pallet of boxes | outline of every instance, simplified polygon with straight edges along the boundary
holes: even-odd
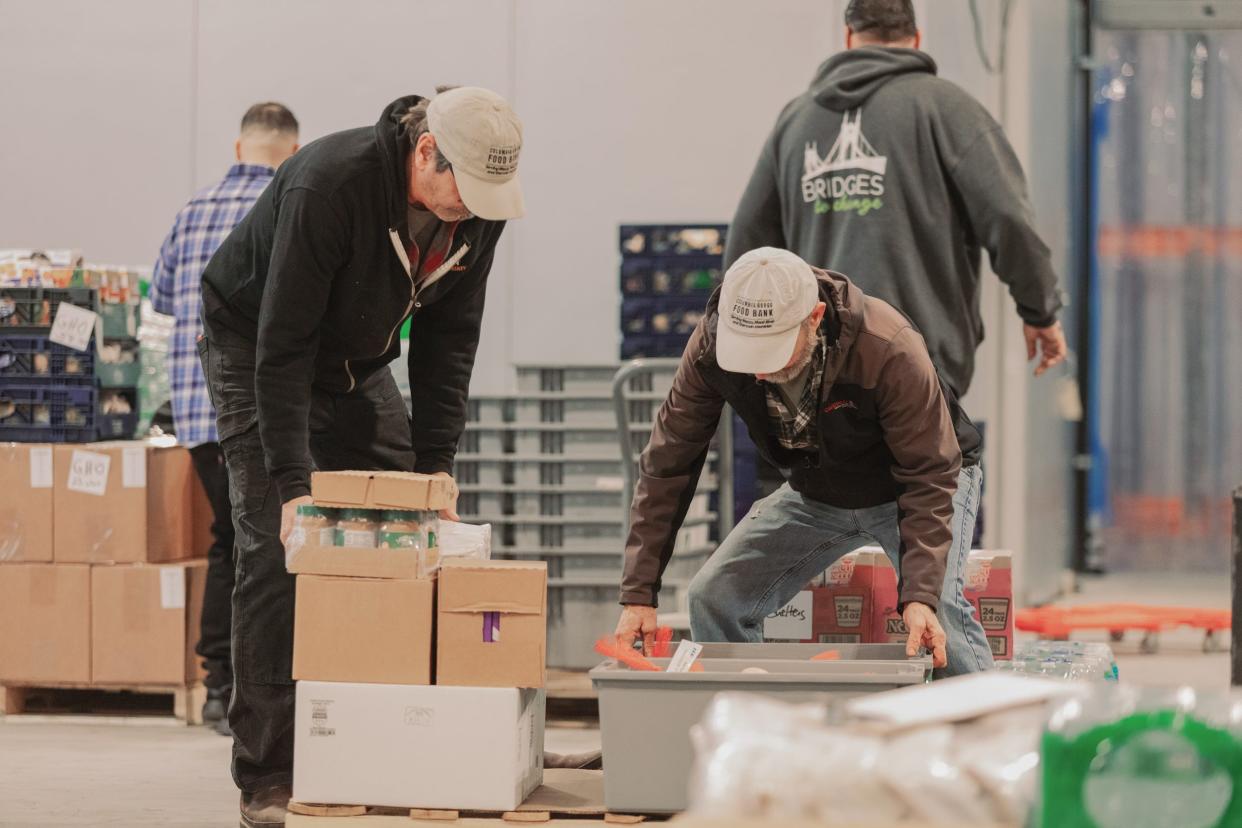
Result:
[[[166,696],[170,713],[195,724],[203,704],[202,673],[195,655],[207,562],[192,557],[203,550],[203,527],[210,519],[203,513],[188,451],[184,448],[128,441],[78,444],[0,443],[0,614],[0,709],[7,713],[152,712],[155,696]]]
[[[388,472],[319,472],[311,479],[314,505],[300,507],[287,548],[287,569],[297,575],[293,675],[297,683],[293,797],[288,825],[321,825],[325,818],[385,813],[447,820],[460,812],[500,813],[517,809],[542,783],[547,573],[543,562],[492,561],[482,545],[450,557],[439,544],[436,511],[451,504],[455,484],[447,478]]]

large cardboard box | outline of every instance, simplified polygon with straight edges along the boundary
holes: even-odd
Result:
[[[298,575],[295,611],[293,678],[298,680],[431,685],[434,586],[431,580],[372,579]]]
[[[1013,656],[1013,638],[1014,634],[1012,556],[1008,551],[972,550],[969,555],[964,593],[973,606],[988,639],[994,658],[998,660],[1011,660]]]
[[[97,684],[154,685],[190,686],[201,681],[204,675],[194,650],[198,642],[207,564],[202,560],[161,565],[141,565],[91,566],[91,681]]]
[[[842,557],[820,576],[816,578],[786,606],[765,619],[765,640],[833,643],[879,643],[906,640],[903,622],[896,610],[898,599],[897,574],[885,552],[878,547],[863,547]]]
[[[313,682],[301,681],[297,683],[294,743],[293,798],[298,801],[331,804],[360,804],[406,808],[509,811],[521,804],[542,782],[545,697],[542,690]]]
[[[422,510],[441,510],[452,504],[455,485],[450,478],[402,472],[348,471],[316,472],[312,475],[312,496],[316,505],[343,508]]]
[[[90,568],[86,566],[47,564],[11,564],[0,567],[0,683],[83,683],[90,681],[91,659],[91,605]]]
[[[886,554],[878,547],[865,547],[844,556],[789,603],[765,619],[765,640],[831,643],[868,643],[905,642],[909,636],[906,625],[897,611],[898,595],[897,574]],[[995,659],[1011,659],[1013,649],[1013,595],[1011,554],[1004,551],[973,550],[969,553],[964,594],[974,607],[987,636]]]
[[[0,562],[50,562],[53,558],[53,454],[51,445],[12,443],[0,443],[0,524]]]
[[[437,684],[447,685],[539,688],[545,685],[547,570],[545,562],[511,561],[482,561],[449,559],[444,561],[439,575],[437,625]]]
[[[191,557],[206,557],[215,540],[212,530],[214,515],[211,502],[191,460],[191,470],[190,475],[192,522],[191,537]]]
[[[54,454],[54,509],[59,518],[54,538],[54,561],[61,562],[106,563],[161,563],[193,557],[191,478],[193,474],[189,452],[183,447],[158,448],[138,441],[56,446]]]

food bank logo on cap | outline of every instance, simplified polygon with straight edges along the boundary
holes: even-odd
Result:
[[[730,312],[731,316],[731,324],[736,328],[741,328],[755,331],[770,330],[775,324],[775,303],[770,300],[753,300],[738,296],[734,301]]]
[[[793,253],[775,248],[759,248],[740,257],[724,276],[720,302],[721,311],[717,334],[717,361],[724,370],[738,373],[761,374],[773,373],[783,369],[793,355],[801,324],[814,310],[819,300],[817,280],[810,266]]]
[[[518,174],[518,163],[522,145],[522,125],[516,114],[501,96],[486,89],[475,87],[458,87],[439,94],[428,105],[428,128],[441,152],[452,165],[459,193],[467,209],[483,219],[500,221],[524,216],[524,202]]]

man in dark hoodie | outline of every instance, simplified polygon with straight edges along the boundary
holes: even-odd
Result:
[[[1048,249],[1034,228],[1021,167],[1000,126],[981,105],[959,87],[936,76],[936,62],[918,48],[921,41],[910,0],[853,0],[846,9],[847,50],[825,61],[808,91],[789,103],[779,117],[739,205],[727,240],[726,267],[747,250],[766,245],[788,248],[816,266],[847,273],[869,295],[886,300],[915,321],[940,372],[957,396],[967,393],[974,370],[975,351],[983,337],[979,277],[981,250],[987,249],[994,270],[1008,286],[1024,325],[1028,360],[1042,351],[1036,376],[1065,359],[1066,343],[1056,315],[1061,305]]]
[[[516,168],[522,141],[521,121],[500,96],[480,88],[454,88],[429,99],[407,96],[390,103],[375,126],[338,132],[312,142],[279,168],[272,182],[211,260],[203,274],[204,337],[198,342],[230,479],[237,552],[232,641],[235,679],[228,719],[234,734],[233,775],[241,791],[241,823],[245,827],[284,825],[292,768],[294,688],[291,680],[294,580],[285,570],[284,543],[299,505],[309,503],[311,469],[381,469],[448,475],[465,418],[467,393],[479,337],[487,279],[504,222],[525,212]],[[411,316],[410,377],[412,421],[387,364],[400,354],[398,331]]]

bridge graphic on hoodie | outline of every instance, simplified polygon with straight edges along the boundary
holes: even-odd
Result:
[[[814,204],[816,213],[839,212],[857,212],[860,216],[883,206],[880,197],[884,191],[884,178],[887,168],[887,157],[879,154],[861,132],[861,110],[855,109],[845,113],[836,139],[825,157],[819,155],[818,142],[807,142],[804,151],[804,168],[801,182],[804,201]]]
[[[818,154],[817,142],[808,142],[805,149],[803,181],[829,173],[855,169],[865,170],[881,175],[886,173],[887,157],[879,154],[866,139],[861,130],[861,113],[858,109],[845,113],[839,133],[827,156],[821,159]]]

